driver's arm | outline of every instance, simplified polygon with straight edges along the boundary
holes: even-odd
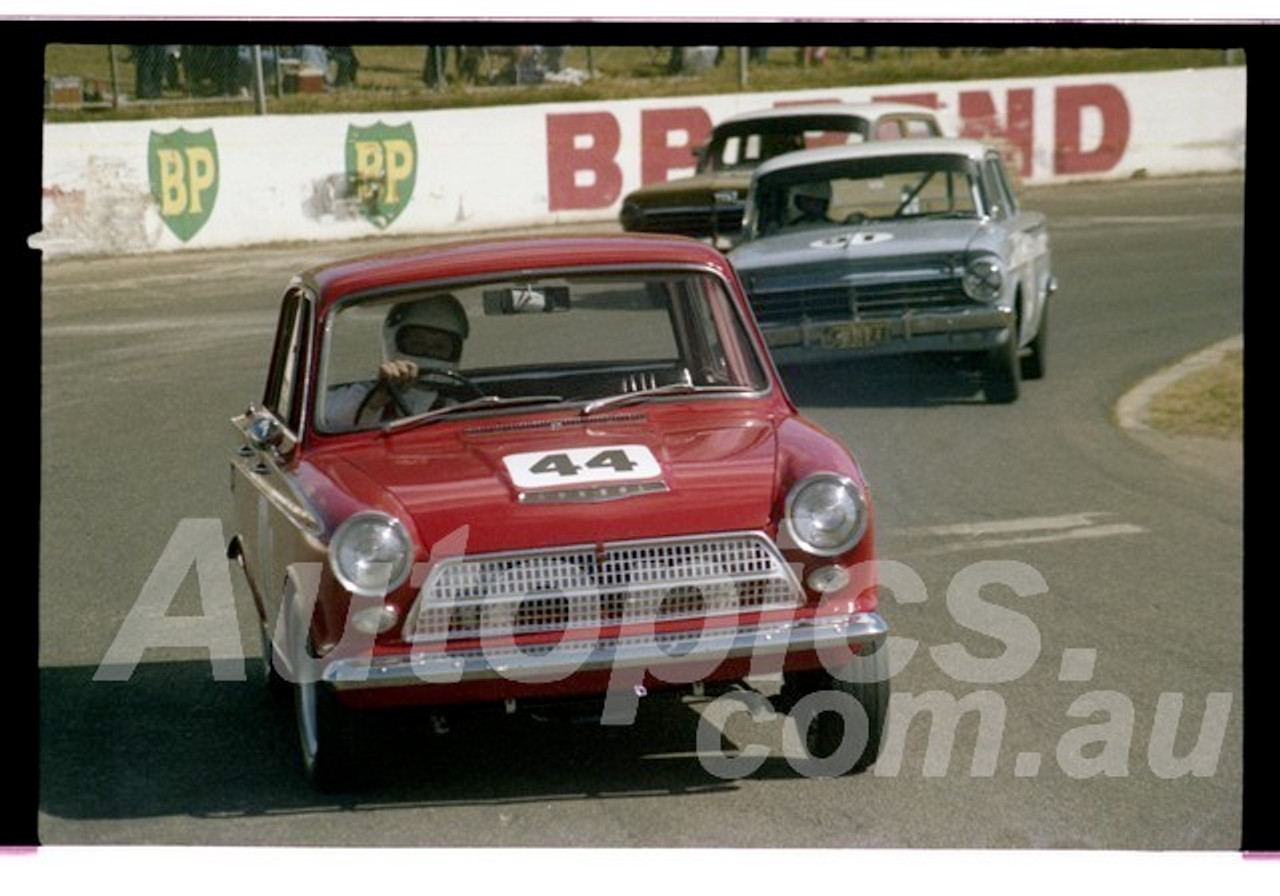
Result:
[[[409,359],[383,361],[379,366],[377,382],[362,404],[362,417],[370,412],[377,412],[378,417],[392,399],[392,394],[389,388],[378,388],[384,385],[397,387],[410,385],[416,381],[419,371],[418,365]]]
[[[419,368],[415,362],[405,359],[384,361],[379,367],[378,374],[379,381],[388,383],[392,385],[400,386],[412,384],[418,378]]]

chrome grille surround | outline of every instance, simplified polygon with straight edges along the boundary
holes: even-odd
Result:
[[[502,638],[551,631],[597,631],[601,626],[735,615],[740,612],[796,608],[804,602],[802,587],[772,541],[761,532],[747,532],[574,546],[535,551],[445,558],[431,570],[406,621],[404,636],[410,642],[432,642],[491,637]]]
[[[750,303],[757,320],[762,324],[793,322],[803,318],[819,320],[837,320],[865,314],[904,313],[910,311],[938,310],[978,305],[965,295],[961,282],[954,278],[929,279],[848,285],[757,291],[750,296]]]

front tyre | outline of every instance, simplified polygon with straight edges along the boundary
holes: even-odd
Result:
[[[1021,377],[1021,363],[1019,355],[1016,327],[1010,329],[1005,343],[988,351],[983,359],[982,370],[983,389],[988,403],[1005,404],[1015,402],[1019,396]]]
[[[857,656],[834,674],[824,669],[785,674],[783,689],[783,702],[805,756],[791,764],[806,777],[827,777],[865,772],[879,756],[887,720],[890,690],[887,648],[882,642],[869,653]]]
[[[1046,359],[1049,323],[1049,307],[1047,301],[1041,309],[1041,316],[1037,332],[1028,347],[1028,354],[1021,359],[1021,372],[1024,379],[1032,380],[1044,378],[1046,370]]]
[[[304,681],[294,685],[295,717],[301,762],[307,779],[316,789],[327,792],[341,790],[353,783],[350,756],[350,724],[349,713],[339,702],[332,686],[324,682]]]

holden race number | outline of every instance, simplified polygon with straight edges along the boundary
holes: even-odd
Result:
[[[544,452],[532,452],[509,455],[503,459],[514,484],[519,488],[573,487],[590,484],[650,479],[661,475],[661,468],[650,450],[642,445],[618,445]]]

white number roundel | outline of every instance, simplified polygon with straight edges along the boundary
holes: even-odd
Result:
[[[616,445],[597,447],[521,453],[507,456],[503,460],[513,482],[518,488],[527,489],[555,487],[574,487],[596,483],[607,483],[650,479],[661,475],[661,468],[650,450],[642,445]]]

